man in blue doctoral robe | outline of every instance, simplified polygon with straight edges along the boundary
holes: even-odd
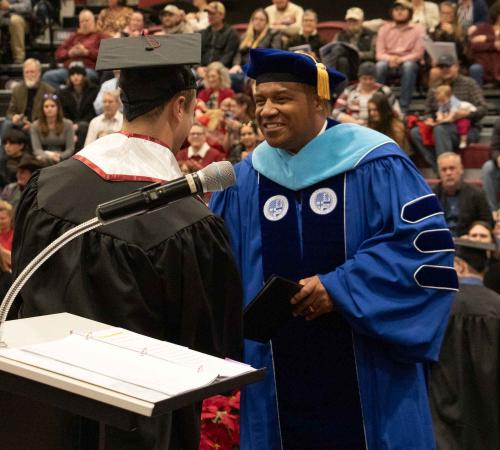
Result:
[[[241,450],[431,450],[435,447],[426,389],[426,362],[436,361],[453,294],[459,288],[453,265],[453,243],[437,199],[406,155],[388,137],[358,125],[336,123],[327,119],[329,94],[342,75],[317,63],[307,55],[267,49],[251,49],[247,75],[256,80],[255,98],[259,125],[266,139],[249,157],[237,166],[237,185],[212,197],[211,208],[225,219],[239,266],[248,305],[270,275],[281,275],[305,285],[293,299],[295,316],[268,344],[245,341],[245,362],[269,369],[266,380],[243,390]]]

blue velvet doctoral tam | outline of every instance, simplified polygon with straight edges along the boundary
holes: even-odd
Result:
[[[235,186],[212,197],[211,208],[225,219],[244,285],[245,304],[251,301],[271,273],[297,279],[318,274],[334,302],[337,310],[308,323],[301,318],[293,319],[268,345],[245,340],[244,360],[255,367],[268,367],[266,380],[243,389],[241,420],[241,450],[394,450],[433,450],[435,446],[426,391],[425,363],[437,360],[453,294],[459,286],[453,267],[453,244],[438,202],[413,164],[392,140],[367,128],[348,124],[334,125],[330,122],[327,130],[311,141],[296,155],[262,144],[246,159],[236,166],[237,182]]]

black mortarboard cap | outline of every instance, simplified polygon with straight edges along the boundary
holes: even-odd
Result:
[[[119,83],[125,118],[129,121],[152,110],[171,99],[174,95],[183,90],[196,89],[196,78],[190,66],[201,63],[201,36],[198,32],[163,36],[147,36],[107,39],[101,41],[96,67],[97,70],[121,69],[121,73]]]
[[[489,258],[488,251],[497,251],[497,246],[492,243],[485,243],[477,241],[473,241],[468,239],[455,239],[454,241],[456,249],[456,256],[463,260],[479,273],[483,272],[486,270]]]

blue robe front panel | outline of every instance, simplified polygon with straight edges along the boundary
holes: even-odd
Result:
[[[426,392],[425,362],[436,361],[456,283],[453,273],[452,243],[439,241],[424,250],[418,244],[425,241],[421,238],[447,229],[441,211],[437,210],[430,190],[412,163],[404,156],[382,145],[345,175],[344,201],[345,241],[346,261],[334,270],[321,274],[320,279],[352,329],[367,449],[372,450],[432,450],[435,446]],[[225,219],[234,252],[239,265],[244,287],[245,304],[249,303],[264,284],[259,203],[259,174],[254,170],[250,156],[237,166],[237,185],[211,198],[211,208]],[[241,450],[275,450],[282,449],[271,346],[245,340],[244,359],[255,367],[269,368],[265,381],[248,387],[243,391],[241,423],[242,427]],[[325,377],[324,384],[335,383],[335,377]]]

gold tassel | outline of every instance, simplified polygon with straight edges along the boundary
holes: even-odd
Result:
[[[326,67],[323,63],[317,62],[315,58],[311,55],[304,51],[300,50],[295,53],[305,54],[304,55],[308,56],[315,62],[317,71],[317,93],[320,99],[325,100],[330,100],[331,98],[330,94],[329,75]]]

